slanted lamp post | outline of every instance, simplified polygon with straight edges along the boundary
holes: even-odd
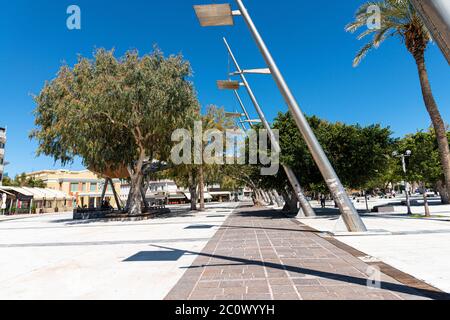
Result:
[[[230,4],[202,5],[194,6],[198,18],[202,26],[227,26],[234,25],[234,16],[242,16],[248,27],[283,97],[289,107],[291,113],[318,167],[339,208],[346,226],[350,232],[366,232],[367,230],[361,218],[355,208],[336,173],[298,104],[267,47],[257,29],[244,5],[242,0],[236,0],[239,10],[232,10]]]
[[[412,3],[421,16],[423,21],[437,43],[450,65],[450,1],[446,0],[411,0]]]
[[[233,90],[247,118],[247,120],[251,125],[254,120],[250,120],[249,115],[237,91],[241,86],[245,87],[252,102],[257,112],[261,122],[268,133],[273,147],[277,153],[281,153],[281,148],[270,125],[267,120],[263,111],[259,104],[253,91],[245,75],[246,74],[270,74],[269,69],[264,69],[242,70],[228,43],[224,37],[224,42],[229,54],[235,65],[237,71],[230,75],[238,75],[241,77],[242,83],[235,81],[218,81],[218,85],[219,89],[229,89]],[[299,181],[294,172],[289,166],[282,165],[285,171],[289,181],[300,204],[301,209],[298,213],[299,216],[314,217],[317,216],[304,194]],[[228,85],[224,85],[224,83],[231,83]],[[235,85],[231,85],[232,82]]]
[[[407,172],[406,161],[406,157],[410,157],[413,153],[409,150],[407,150],[404,154],[400,154],[396,151],[393,152],[393,157],[400,158],[402,162],[402,168],[404,175],[405,181],[406,201],[408,210],[407,214],[410,215],[412,214],[410,202],[409,191],[409,184],[407,180]]]

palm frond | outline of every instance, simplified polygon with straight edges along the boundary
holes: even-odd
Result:
[[[374,46],[372,42],[370,42],[361,48],[359,52],[357,54],[353,61],[353,66],[356,67],[360,64],[360,63],[365,57],[370,50],[373,49]]]

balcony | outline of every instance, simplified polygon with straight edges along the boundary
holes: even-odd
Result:
[[[0,129],[0,143],[6,143],[6,133],[5,131],[1,131]]]
[[[5,153],[5,150],[1,148],[0,149],[0,157],[4,158],[3,157]]]

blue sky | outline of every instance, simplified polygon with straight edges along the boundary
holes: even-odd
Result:
[[[0,17],[0,126],[8,126],[8,138],[6,156],[10,164],[6,169],[11,177],[20,172],[61,167],[48,158],[35,156],[36,143],[27,138],[33,127],[33,114],[34,105],[31,95],[39,92],[46,80],[52,79],[63,62],[74,65],[78,54],[90,57],[95,47],[115,48],[119,56],[129,49],[137,49],[142,53],[150,52],[155,43],[166,53],[182,53],[192,64],[195,83],[202,105],[217,104],[231,111],[237,110],[238,106],[231,93],[216,90],[215,80],[226,78],[228,59],[221,38],[226,36],[243,68],[264,67],[263,61],[244,23],[238,18],[234,27],[200,28],[192,8],[192,4],[217,3],[222,1],[196,0],[130,0],[126,1],[88,0],[58,0],[2,1]],[[305,113],[314,114],[329,120],[366,125],[376,123],[391,127],[396,136],[426,128],[431,124],[423,104],[415,64],[399,40],[391,40],[369,55],[360,67],[352,69],[352,58],[363,43],[344,31],[345,24],[352,20],[354,12],[362,0],[347,1],[259,0],[247,0],[246,5],[285,77]],[[428,69],[435,96],[446,121],[450,120],[450,84],[449,67],[434,44],[427,52]],[[270,120],[280,111],[288,110],[272,79],[267,76],[250,76],[249,80]],[[66,8],[73,3],[81,7],[82,14],[82,31],[69,31],[66,27]],[[83,168],[77,161],[71,168]],[[246,97],[245,102],[251,106]]]

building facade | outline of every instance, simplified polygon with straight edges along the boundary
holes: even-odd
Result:
[[[5,162],[5,155],[6,135],[6,128],[4,128],[0,127],[0,187],[2,184],[4,172]]]
[[[65,193],[64,192],[51,189],[20,187],[0,187],[0,191],[1,214],[39,214],[65,212],[73,211],[73,198]]]
[[[88,170],[79,171],[57,170],[47,170],[43,171],[38,171],[27,174],[27,177],[33,178],[37,180],[42,180],[45,184],[47,188],[63,192],[73,197],[73,207],[88,208],[100,208],[102,192],[105,184],[105,179]],[[118,206],[117,205],[114,198],[113,190],[109,184],[104,198],[114,207]],[[120,194],[121,184],[119,179],[114,179],[113,182],[117,194]]]

